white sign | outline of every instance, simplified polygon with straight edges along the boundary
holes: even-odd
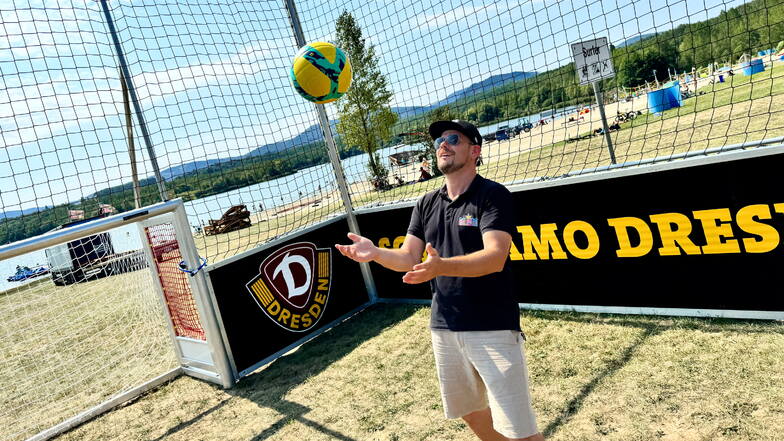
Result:
[[[577,73],[581,85],[586,85],[604,79],[615,77],[614,67],[612,61],[611,52],[608,43],[607,38],[603,37],[597,39],[575,43],[571,45]]]

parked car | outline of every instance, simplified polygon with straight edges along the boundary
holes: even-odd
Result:
[[[495,132],[495,140],[501,141],[502,140],[506,140],[510,139],[509,133],[506,131],[509,129],[500,129]]]
[[[483,140],[486,142],[494,141],[496,140],[496,136],[495,132],[494,132],[483,136]]]
[[[133,246],[133,242],[128,240],[121,231],[115,229],[109,232],[104,232],[77,239],[45,249],[50,275],[55,285],[62,286],[86,281],[137,270],[147,267],[147,261],[144,255],[144,251]],[[74,226],[97,219],[97,217],[88,219],[71,222],[55,228],[57,230]],[[131,249],[122,249],[130,245]],[[115,247],[115,241],[119,246]]]

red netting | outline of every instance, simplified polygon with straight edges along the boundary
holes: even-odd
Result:
[[[172,224],[163,224],[145,228],[145,232],[153,253],[153,260],[158,272],[164,296],[174,328],[175,335],[202,340],[206,340],[205,333],[201,323],[187,278],[187,274],[179,270],[178,266],[182,259],[175,235],[175,230]]]

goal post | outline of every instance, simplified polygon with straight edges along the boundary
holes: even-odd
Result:
[[[149,206],[112,216],[68,223],[48,233],[0,247],[0,261],[4,268],[18,267],[22,271],[45,269],[26,280],[10,282],[0,291],[0,381],[0,425],[7,428],[2,437],[11,440],[45,440],[64,432],[182,374],[230,387],[235,380],[228,363],[215,314],[207,293],[203,271],[195,271],[201,264],[186,217],[183,202],[178,199]],[[31,258],[47,265],[32,266]]]
[[[207,287],[203,269],[206,263],[199,255],[189,227],[183,204],[179,199],[174,211],[139,222],[140,233],[146,245],[144,249],[156,282],[155,286],[168,319],[170,333],[184,373],[199,378],[219,384],[225,388],[232,386],[235,380],[227,357],[220,330],[221,325],[216,316]]]

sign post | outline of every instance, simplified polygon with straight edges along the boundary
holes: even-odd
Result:
[[[603,128],[603,132],[608,148],[612,164],[616,164],[616,160],[605,113],[602,92],[599,85],[600,80],[608,78],[613,78],[615,75],[610,48],[606,37],[575,43],[571,46],[577,74],[580,81],[580,85],[592,84],[599,109]]]

